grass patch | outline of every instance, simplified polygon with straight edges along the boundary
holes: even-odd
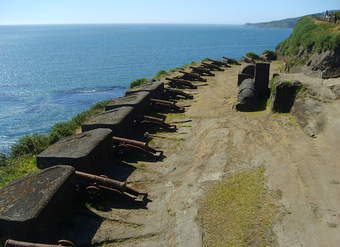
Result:
[[[6,162],[7,162],[7,165],[0,168],[0,187],[2,187],[9,182],[15,179],[20,177],[40,170],[36,167],[36,160],[34,155],[24,155],[18,158],[8,158]]]
[[[211,247],[218,246],[271,246],[274,240],[272,229],[274,222],[279,211],[278,206],[274,203],[275,195],[266,188],[265,169],[263,166],[251,170],[243,171],[237,174],[230,176],[227,180],[218,182],[210,186],[201,203],[200,214],[199,218],[204,231],[203,246],[207,246]]]
[[[130,89],[133,88],[140,87],[147,83],[148,81],[148,79],[144,78],[139,78],[141,79],[132,80],[134,81],[130,82]]]
[[[289,38],[282,42],[277,46],[277,49],[281,55],[286,56],[294,56],[298,55],[301,50],[306,50],[304,57],[300,58],[306,60],[306,56],[309,57],[313,54],[317,52],[319,53],[326,50],[333,50],[340,49],[340,33],[336,31],[339,24],[329,23],[325,22],[319,23],[315,21],[312,17],[304,17],[295,25],[293,32],[289,37]],[[296,60],[295,63],[299,63]]]
[[[176,119],[183,118],[185,117],[185,114],[183,113],[169,113],[167,114],[166,115],[166,121],[167,123],[171,123],[172,121]]]
[[[170,75],[170,72],[164,70],[160,70],[162,71],[159,71],[153,79],[156,80],[160,80],[160,79],[169,75]]]

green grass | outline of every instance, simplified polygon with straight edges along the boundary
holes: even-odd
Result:
[[[140,87],[148,82],[148,79],[144,78],[139,78],[141,79],[132,80],[134,81],[130,82],[130,88],[133,88]]]
[[[286,56],[297,56],[301,49],[306,50],[308,54],[305,55],[308,57],[317,51],[319,53],[326,50],[331,50],[340,49],[340,33],[335,31],[334,33],[333,31],[338,24],[328,23],[327,22],[317,23],[313,18],[309,17],[304,17],[298,22],[294,28],[293,33],[289,37],[289,38],[282,42],[277,46],[277,49],[281,55]]]
[[[0,187],[2,187],[9,182],[15,179],[39,170],[36,166],[36,160],[34,155],[23,155],[23,156],[16,158],[8,158],[6,162],[7,162],[7,165],[0,167]]]
[[[247,170],[231,176],[226,180],[217,182],[210,187],[203,198],[201,202],[199,217],[204,233],[203,246],[215,247],[220,246],[272,246],[274,237],[272,230],[274,223],[279,212],[279,209],[275,202],[277,196],[266,187],[265,171],[265,167],[259,167],[251,170]]]
[[[153,79],[155,80],[159,80],[164,77],[168,76],[170,73],[170,72],[164,70],[160,70],[162,71],[159,71]]]

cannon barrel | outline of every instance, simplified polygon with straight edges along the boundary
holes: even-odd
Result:
[[[84,180],[86,180],[92,183],[98,184],[100,187],[113,189],[118,191],[122,193],[126,192],[131,194],[135,196],[142,195],[146,196],[147,194],[146,192],[142,192],[137,190],[133,187],[127,186],[126,182],[122,182],[111,179],[101,176],[99,176],[82,172],[76,171],[75,170],[75,174],[80,178]]]
[[[211,70],[224,71],[224,69],[223,69],[219,66],[214,64],[204,63],[202,63],[202,67],[203,65],[204,67],[209,69]]]
[[[179,90],[171,89],[168,88],[164,89],[164,91],[165,93],[170,95],[177,96],[179,95],[184,97],[185,98],[189,99],[193,99],[193,96],[190,94],[183,92]]]
[[[9,239],[5,242],[5,243],[4,247],[53,247],[72,246],[74,247],[76,245],[70,241],[66,240],[60,240],[57,245],[48,244],[36,243],[20,241]]]
[[[112,137],[113,141],[125,143],[140,147],[141,148],[148,148],[148,144],[145,142],[143,142],[135,140],[124,138],[114,136]]]
[[[145,115],[141,117],[140,123],[149,123],[157,125],[169,130],[174,131],[178,130],[176,125],[172,125],[165,123],[164,119],[150,116],[146,115]]]

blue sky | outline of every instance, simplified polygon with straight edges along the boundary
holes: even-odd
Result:
[[[298,16],[323,11],[327,9],[340,9],[340,0],[281,0],[277,1],[273,0],[211,0],[151,0],[0,0],[0,25],[23,24],[57,24],[80,23],[186,23],[209,24],[242,24],[248,22],[255,22],[268,21],[285,18]]]

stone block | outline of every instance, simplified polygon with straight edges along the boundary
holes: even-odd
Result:
[[[150,108],[149,100],[151,97],[150,92],[140,91],[142,92],[137,92],[124,97],[116,98],[111,100],[110,102],[105,108],[106,111],[121,107],[126,106],[134,107],[139,114],[146,112],[151,109]]]
[[[57,165],[70,165],[81,171],[90,172],[98,169],[101,164],[108,160],[112,152],[112,131],[108,129],[99,128],[101,129],[97,129],[64,138],[49,147],[37,156],[37,166],[41,169]]]
[[[126,90],[125,96],[126,96],[137,93],[138,92],[149,92],[151,97],[163,98],[164,96],[164,83],[159,81],[154,81],[156,82],[150,82],[145,84],[141,87],[130,89],[127,92]]]
[[[297,92],[301,89],[302,85],[299,81],[289,82],[291,81],[281,81],[276,84],[275,90],[272,97],[273,98],[272,103],[272,111],[274,112],[289,113],[294,103]]]
[[[255,72],[255,89],[259,96],[260,97],[264,98],[268,98],[270,94],[269,86],[269,82],[270,64],[268,63],[256,63]]]
[[[36,240],[49,233],[53,227],[71,214],[74,208],[76,195],[74,184],[75,180],[74,172],[74,168],[69,166],[55,166],[36,173],[22,177],[11,182],[0,190],[0,232],[1,238],[12,238],[18,240]]]
[[[134,107],[124,106],[126,107],[121,107],[110,110],[96,115],[92,117],[82,124],[82,130],[83,132],[92,130],[100,128],[106,128],[112,130],[112,135],[117,136],[123,137],[129,132],[133,129],[134,121],[136,119],[137,115]]]

